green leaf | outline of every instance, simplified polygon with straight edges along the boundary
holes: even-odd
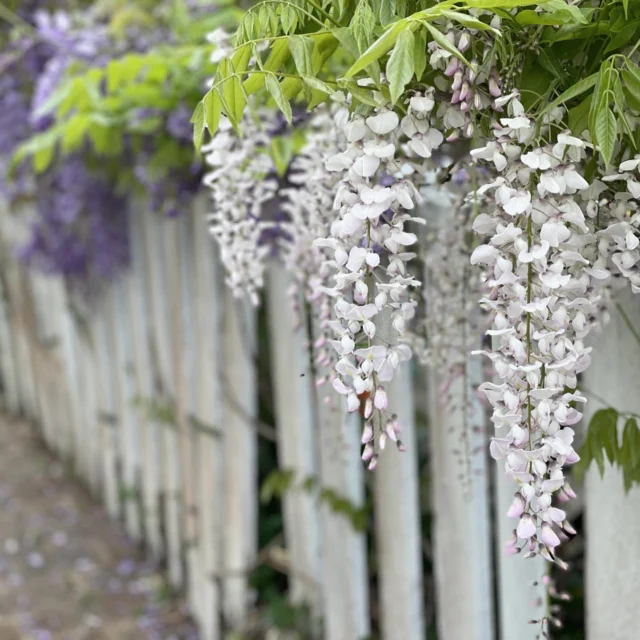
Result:
[[[285,175],[291,161],[294,156],[294,140],[289,136],[277,136],[272,139],[271,146],[271,153],[278,176],[282,177]]]
[[[414,74],[414,62],[413,57],[414,53],[415,41],[413,34],[410,30],[404,30],[400,34],[388,61],[386,68],[386,72],[390,87],[391,101],[395,104]]]
[[[298,20],[296,11],[289,5],[285,5],[281,8],[280,19],[283,31],[287,35],[295,32]]]
[[[563,104],[584,93],[593,87],[594,87],[598,79],[599,74],[597,72],[581,80],[565,91],[557,98],[546,107],[545,112],[549,112],[556,107]]]
[[[234,52],[231,60],[233,68],[236,72],[241,72],[246,70],[252,55],[253,49],[252,44],[246,44],[237,48]]]
[[[232,63],[229,59],[223,59],[218,66],[218,73],[217,78],[222,79],[222,96],[224,108],[227,116],[231,122],[236,128],[242,119],[246,102],[242,85],[239,79],[235,74]]]
[[[287,38],[274,40],[269,56],[263,66],[263,70],[275,72],[279,70],[286,62],[290,54],[288,42]],[[264,86],[265,78],[264,74],[260,73],[253,73],[243,82],[243,87],[247,95],[251,95],[257,92]]]
[[[632,43],[637,31],[640,26],[640,22],[637,20],[624,26],[611,40],[609,44],[602,54],[605,56],[611,52],[618,50],[623,49],[628,45]]]
[[[350,81],[346,82],[342,82],[340,86],[353,96],[357,100],[361,103],[367,105],[374,107],[379,107],[380,103],[375,98],[371,89],[359,86],[355,81]]]
[[[523,26],[528,25],[545,25],[558,26],[573,22],[572,15],[568,12],[562,11],[550,13],[543,13],[541,14],[533,10],[524,10],[515,15],[515,19],[517,23]]]
[[[640,464],[640,450],[637,449],[640,444],[640,439],[638,436],[638,426],[635,418],[627,418],[623,432],[622,445],[620,449],[621,453],[621,461],[623,465],[632,468],[637,468]]]
[[[376,22],[375,17],[368,0],[359,0],[350,23],[349,28],[357,43],[358,47],[359,53],[363,52],[368,48],[371,43]]]
[[[267,476],[260,487],[260,501],[263,503],[269,503],[275,497],[279,498],[289,489],[293,481],[295,473],[294,469],[276,469]]]
[[[588,117],[592,101],[592,96],[589,96],[575,107],[568,111],[568,122],[570,130],[577,136],[580,137],[583,132],[588,129]]]
[[[595,140],[596,140],[605,163],[609,165],[613,156],[615,145],[617,138],[617,121],[615,115],[611,109],[607,106],[599,111],[596,115],[595,124]]]
[[[387,29],[384,34],[369,47],[347,71],[343,77],[350,78],[370,65],[393,48],[399,36],[404,30],[409,28],[414,29],[418,27],[413,25],[406,18],[395,23]]]
[[[324,67],[325,63],[338,47],[339,42],[333,33],[321,33],[312,38],[312,43],[314,43],[312,55],[312,61],[313,75],[319,73]],[[300,74],[304,76],[308,74]]]
[[[454,45],[452,45],[446,36],[428,22],[423,22],[436,43],[441,47],[453,55],[468,66],[469,64],[465,57],[462,54]]]
[[[338,28],[332,29],[332,33],[346,51],[355,59],[359,58],[360,53],[357,42],[354,36],[347,27]]]
[[[292,100],[297,97],[300,92],[303,88],[303,81],[299,78],[292,78],[286,77],[281,84],[282,89],[287,100]]]
[[[211,136],[214,136],[217,131],[222,111],[222,101],[216,89],[211,89],[205,96],[203,100],[204,106],[204,114],[206,125]]]
[[[298,73],[302,76],[313,76],[314,72],[312,60],[314,45],[313,39],[307,36],[293,35],[288,39],[289,47],[292,56]]]
[[[462,13],[457,11],[443,10],[442,12],[442,16],[459,23],[467,28],[494,32],[495,34],[499,34],[499,31],[491,26],[468,14]]]
[[[315,90],[323,92],[329,95],[333,94],[336,90],[324,82],[316,78],[307,76],[302,76],[302,81],[306,84],[311,88]]]
[[[88,114],[84,114],[77,113],[72,116],[65,124],[62,135],[61,144],[61,150],[64,155],[78,150],[81,146],[88,128],[90,122],[90,118]]]
[[[413,58],[414,64],[414,69],[416,80],[420,81],[427,65],[427,45],[426,30],[423,28],[419,28],[415,34],[415,42]]]
[[[637,86],[640,86],[640,67],[639,67],[629,59],[625,57],[625,64],[630,74],[635,77]]]
[[[496,8],[510,9],[522,6],[539,5],[545,4],[545,2],[551,0],[465,0],[464,3],[466,6],[471,8],[486,9],[490,10]]]
[[[290,124],[292,120],[292,111],[291,106],[285,96],[281,85],[276,76],[272,73],[268,73],[265,78],[266,88],[274,99],[278,107],[284,115],[288,123]]]
[[[201,150],[203,139],[205,126],[204,107],[203,101],[198,103],[191,120],[194,126],[193,131],[193,142],[197,151]]]
[[[36,174],[40,174],[47,170],[53,160],[55,147],[53,144],[39,149],[33,154],[33,167]]]
[[[566,74],[559,60],[554,56],[547,53],[544,49],[540,49],[538,56],[538,61],[541,66],[557,78],[563,81],[566,79]]]
[[[544,3],[542,7],[544,11],[547,11],[551,13],[565,13],[571,16],[572,19],[575,24],[588,24],[588,20],[578,7],[576,5],[565,2],[565,0],[548,0],[548,2]]]
[[[640,82],[628,69],[622,69],[621,74],[623,81],[623,90],[631,108],[637,111],[640,110]]]

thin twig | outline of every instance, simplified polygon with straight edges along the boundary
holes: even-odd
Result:
[[[639,346],[640,346],[640,335],[633,325],[629,317],[624,309],[620,303],[616,303],[616,307]]]

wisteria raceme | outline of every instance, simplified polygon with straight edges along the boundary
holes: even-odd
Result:
[[[491,238],[472,253],[471,263],[486,265],[492,294],[483,301],[493,311],[493,328],[487,332],[495,339],[495,351],[485,353],[492,360],[501,384],[486,383],[482,386],[493,408],[493,421],[499,435],[491,443],[492,457],[504,461],[506,471],[519,485],[508,515],[518,520],[509,548],[513,553],[526,549],[526,555],[538,554],[563,566],[554,550],[560,543],[558,530],[574,534],[563,510],[552,505],[554,494],[563,499],[575,496],[564,476],[563,467],[579,460],[572,446],[575,426],[582,414],[571,405],[587,401],[577,390],[577,375],[589,366],[591,349],[584,342],[592,324],[587,320],[599,300],[599,290],[610,275],[585,212],[594,205],[594,192],[578,170],[589,143],[565,133],[558,134],[554,143],[539,148],[532,144],[535,124],[526,116],[516,94],[507,97],[510,117],[502,118],[494,130],[494,139],[471,153],[476,159],[492,162],[499,176],[477,192],[490,198],[492,213],[482,213],[474,220],[474,230]]]
[[[128,215],[127,201],[115,193],[112,186],[100,176],[89,171],[80,156],[72,156],[64,163],[48,172],[43,178],[48,184],[39,193],[38,204],[30,238],[19,250],[19,255],[26,263],[47,274],[63,276],[72,284],[86,289],[97,281],[113,279],[129,264]]]
[[[598,201],[593,203],[590,214],[597,220],[601,215],[609,224],[598,232],[600,251],[610,259],[614,266],[628,281],[633,292],[640,293],[640,214],[639,210],[640,196],[640,156],[621,162],[619,173],[602,177],[602,182],[613,186],[623,180],[626,185],[626,191],[615,190],[612,194],[602,183]]]
[[[430,130],[428,117],[435,103],[427,96],[413,96],[407,114],[401,122],[397,114],[382,106],[367,118],[341,110],[335,116],[337,125],[343,129],[347,144],[345,149],[327,160],[326,170],[342,173],[333,205],[339,216],[332,224],[327,238],[317,240],[315,244],[334,252],[328,267],[335,269],[334,286],[320,289],[335,300],[335,320],[330,324],[337,338],[331,342],[340,357],[335,367],[339,376],[333,380],[334,390],[346,397],[348,410],[355,411],[360,407],[359,396],[368,395],[364,409],[363,458],[372,470],[376,465],[379,453],[390,438],[403,450],[397,418],[389,409],[385,384],[391,380],[400,364],[411,357],[410,347],[399,342],[415,312],[416,291],[420,285],[406,265],[416,255],[407,249],[417,241],[416,235],[405,230],[408,221],[423,222],[409,214],[421,197],[409,177],[415,170],[398,149],[402,137],[407,136],[409,147],[414,136],[421,142],[414,152],[425,158],[443,141],[442,133]],[[390,325],[382,341],[377,334],[382,324]]]
[[[276,224],[264,219],[265,205],[276,196],[278,185],[277,181],[269,176],[273,174],[273,163],[266,151],[269,142],[268,135],[259,129],[251,119],[247,118],[243,123],[243,138],[238,137],[233,131],[229,121],[223,117],[219,131],[203,150],[211,170],[205,177],[205,184],[212,189],[213,211],[209,217],[210,231],[219,246],[221,260],[227,271],[227,282],[234,294],[239,296],[247,294],[256,305],[259,301],[258,292],[262,288],[265,263],[272,250],[269,244],[261,241],[263,235]]]

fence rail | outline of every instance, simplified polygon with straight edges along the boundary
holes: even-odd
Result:
[[[438,403],[439,371],[428,372],[427,382],[408,367],[392,386],[389,396],[405,427],[406,454],[388,451],[373,474],[364,473],[359,458],[359,417],[346,414],[336,399],[327,405],[324,391],[314,387],[308,351],[307,319],[296,316],[290,303],[290,276],[275,264],[268,270],[266,316],[275,426],[264,425],[257,416],[262,383],[257,365],[258,337],[257,310],[230,296],[206,228],[206,202],[197,201],[192,212],[176,220],[162,220],[147,212],[142,202],[131,219],[132,267],[127,275],[83,309],[59,280],[24,271],[11,255],[26,228],[29,211],[5,211],[0,217],[0,371],[5,409],[33,420],[50,449],[69,462],[113,518],[121,519],[131,537],[144,543],[152,555],[166,559],[169,583],[185,591],[204,640],[215,640],[251,621],[254,604],[249,582],[250,572],[266,558],[288,575],[290,599],[309,604],[326,640],[359,640],[370,636],[373,622],[384,640],[418,640],[425,637],[426,599],[435,584],[439,638],[447,640],[492,640],[499,626],[503,640],[536,637],[528,620],[534,616],[532,579],[541,580],[542,565],[504,557],[500,549],[509,525],[502,514],[512,488],[492,479],[482,440],[487,427],[485,411],[474,408],[473,489],[464,493],[454,457],[456,417]],[[275,439],[281,470],[290,470],[297,484],[311,478],[320,491],[290,489],[283,494],[284,543],[258,550],[258,438]],[[428,447],[431,460],[430,496],[435,579],[423,585],[425,547],[420,516],[425,510],[424,476],[418,463]],[[355,510],[363,508],[366,485],[371,489],[375,525],[369,538],[322,495],[342,495]],[[416,419],[417,407],[430,413],[430,434],[426,438],[424,418]],[[591,517],[588,534],[595,541],[603,525]],[[626,505],[621,488],[608,488],[604,501],[613,490]],[[459,399],[470,390],[459,387],[450,392]],[[598,607],[606,606],[600,593]]]

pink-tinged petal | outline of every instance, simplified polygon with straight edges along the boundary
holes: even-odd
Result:
[[[371,460],[374,454],[374,449],[373,444],[370,442],[365,445],[361,458],[365,462],[367,462]]]
[[[507,512],[507,516],[511,518],[520,518],[524,512],[525,506],[524,500],[521,495],[517,494]]]
[[[530,515],[523,515],[518,524],[516,531],[518,538],[525,540],[529,539],[536,534],[536,526],[532,519]]]
[[[560,544],[560,540],[549,524],[543,522],[541,529],[541,538],[542,542],[550,547],[554,548]]]
[[[340,394],[345,395],[349,394],[350,390],[339,378],[335,378],[332,383],[334,390]]]
[[[519,549],[518,548],[515,544],[510,541],[509,541],[505,547],[505,553],[508,557],[509,556],[515,555],[519,553]]]
[[[370,422],[366,422],[363,429],[362,436],[361,440],[362,444],[367,444],[374,438],[373,427]]]
[[[550,507],[548,511],[549,516],[552,521],[556,523],[562,523],[566,517],[566,512],[561,509],[554,507]]]

